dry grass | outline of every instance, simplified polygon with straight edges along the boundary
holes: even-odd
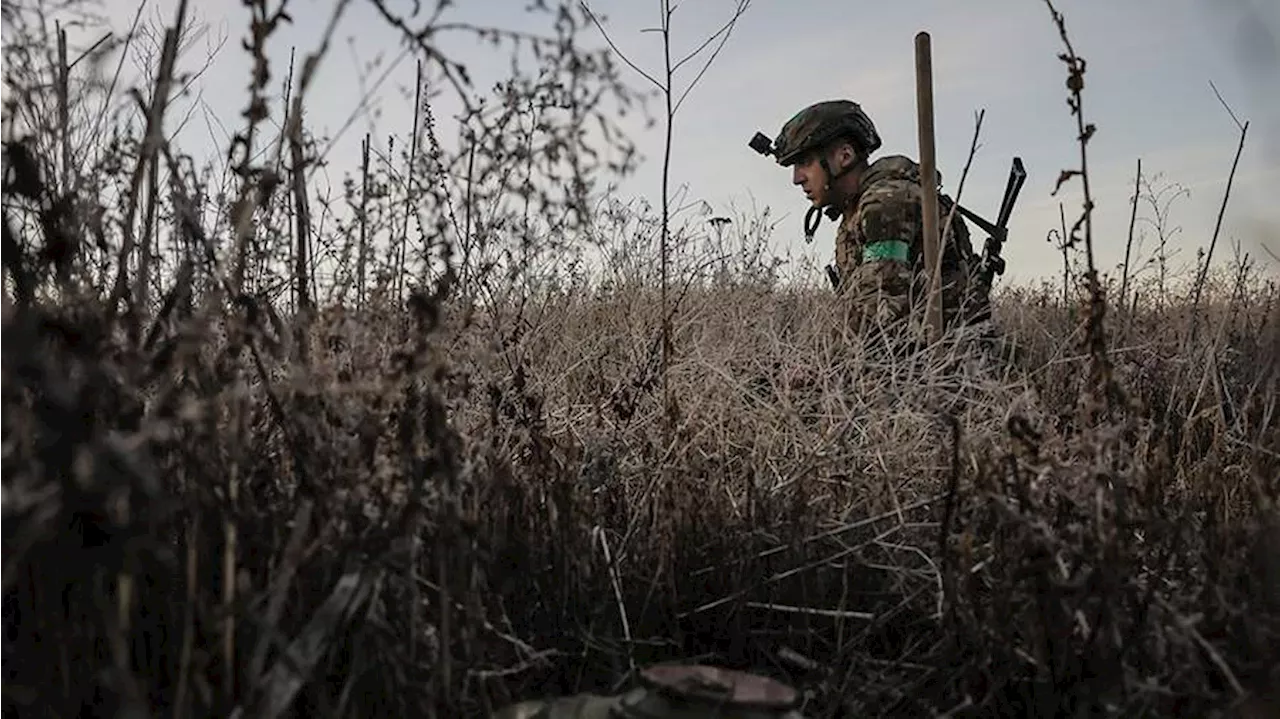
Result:
[[[112,715],[476,716],[519,697],[621,686],[645,662],[695,658],[782,676],[806,688],[809,716],[1028,715],[1203,716],[1275,695],[1280,644],[1280,422],[1280,290],[1244,266],[1209,278],[1197,304],[1195,285],[1142,286],[1095,328],[1096,307],[1056,288],[1007,290],[999,297],[1000,340],[912,358],[887,357],[842,331],[838,306],[825,290],[774,280],[769,257],[695,278],[706,257],[678,254],[664,405],[660,289],[653,281],[653,219],[640,209],[613,208],[609,282],[549,269],[520,293],[481,266],[503,253],[478,243],[473,264],[442,275],[417,274],[402,242],[370,267],[368,292],[342,294],[355,238],[397,225],[396,215],[303,232],[344,271],[326,283],[290,262],[297,240],[268,221],[297,197],[264,198],[257,244],[238,244],[235,227],[183,211],[213,190],[177,174],[173,192],[142,195],[176,230],[155,256],[154,303],[114,291],[123,239],[103,173],[73,186],[49,178],[61,127],[6,149],[4,371],[4,708],[27,716]],[[1092,331],[1103,333],[1111,405],[1101,418],[1085,401],[1099,391]],[[116,147],[121,178],[149,160],[144,145]],[[757,249],[766,221],[744,226],[741,249]],[[301,271],[319,301],[290,303]],[[244,287],[226,284],[243,248]],[[806,670],[781,659],[795,651],[816,661]],[[443,213],[443,194],[417,200]],[[218,264],[203,265],[200,247],[213,247]]]

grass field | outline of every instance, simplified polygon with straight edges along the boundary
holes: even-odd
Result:
[[[1068,286],[999,288],[995,345],[956,344],[909,359],[884,357],[841,328],[838,300],[814,277],[782,278],[766,249],[770,218],[746,218],[728,245],[709,253],[673,238],[666,277],[654,211],[617,202],[593,205],[594,271],[566,259],[579,225],[519,231],[526,201],[499,172],[511,148],[482,145],[475,183],[447,187],[430,179],[450,160],[423,149],[416,188],[384,169],[352,170],[341,218],[293,172],[315,147],[297,123],[280,132],[282,162],[244,154],[238,181],[186,169],[179,148],[146,139],[145,124],[78,125],[61,61],[42,25],[17,12],[4,52],[7,96],[4,221],[4,709],[25,716],[478,716],[519,698],[623,687],[645,663],[693,659],[775,675],[806,689],[808,716],[1216,716],[1268,716],[1280,691],[1280,291],[1274,279],[1238,259],[1193,277],[1090,281],[1087,265]],[[546,185],[565,158],[524,158]],[[586,208],[575,191],[539,207]]]

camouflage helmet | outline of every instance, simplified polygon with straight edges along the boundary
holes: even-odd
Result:
[[[847,139],[852,141],[865,155],[869,155],[881,146],[881,140],[872,122],[857,103],[847,100],[830,100],[816,103],[800,111],[784,125],[773,144],[773,152],[778,163],[785,167],[793,164],[802,158],[805,153],[818,149],[836,140]]]

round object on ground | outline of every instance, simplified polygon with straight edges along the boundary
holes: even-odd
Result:
[[[739,671],[704,665],[658,665],[644,669],[639,676],[641,685],[677,700],[715,703],[727,708],[734,708],[784,712],[795,707],[799,699],[798,693],[794,688],[770,678]]]

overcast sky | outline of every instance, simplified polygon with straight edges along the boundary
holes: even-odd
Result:
[[[754,0],[716,61],[689,96],[676,119],[672,170],[674,183],[688,185],[687,197],[705,200],[719,213],[768,206],[784,217],[774,241],[828,261],[835,224],[825,222],[814,245],[804,246],[800,226],[807,204],[787,172],[745,145],[757,128],[772,136],[796,110],[819,99],[850,98],[864,105],[885,140],[881,152],[917,156],[913,38],[920,29],[932,33],[938,158],[947,191],[954,193],[968,152],[976,110],[986,108],[981,143],[961,201],[985,216],[994,217],[1012,156],[1021,155],[1030,174],[1011,225],[1007,280],[1019,282],[1057,275],[1061,261],[1045,236],[1059,224],[1059,201],[1066,202],[1068,223],[1079,213],[1079,184],[1073,181],[1056,197],[1049,195],[1060,170],[1079,164],[1074,125],[1067,106],[1062,46],[1045,4],[1039,0],[903,0],[887,3],[804,0]],[[1090,148],[1097,247],[1104,270],[1122,259],[1135,164],[1141,157],[1145,173],[1187,188],[1189,196],[1174,203],[1170,220],[1181,227],[1177,264],[1190,263],[1210,238],[1239,135],[1235,122],[1214,95],[1211,80],[1241,120],[1252,122],[1217,252],[1225,258],[1233,241],[1277,271],[1261,244],[1280,255],[1280,207],[1273,197],[1280,180],[1280,4],[1272,0],[1060,0],[1077,53],[1086,59],[1085,113],[1098,130]],[[411,132],[414,58],[366,0],[353,0],[339,27],[308,104],[308,126],[316,133],[337,133],[356,109],[361,90],[390,67],[372,113],[359,113],[330,158],[338,168],[358,169],[359,141],[367,129],[377,137]],[[182,67],[195,70],[220,39],[226,42],[198,86],[201,109],[181,134],[184,150],[222,152],[229,136],[204,114],[233,129],[245,104],[247,12],[237,0],[194,2],[192,12],[209,30],[183,57]],[[660,35],[641,31],[659,24],[659,3],[646,0],[591,0],[615,43],[640,67],[657,72],[662,60]],[[278,78],[285,71],[291,44],[301,57],[316,47],[330,18],[333,0],[290,0],[295,24],[281,31],[272,52]],[[736,0],[684,0],[673,17],[673,56],[683,56],[732,15]],[[526,0],[470,0],[451,12],[474,22],[541,32],[549,28],[546,16],[525,12]],[[661,124],[647,130],[631,119],[627,125],[646,160],[619,192],[658,201],[662,146]],[[507,67],[507,57],[469,41],[445,46],[479,77],[498,77]],[[105,0],[103,6],[116,29],[125,31],[138,7],[136,0]],[[170,23],[177,0],[149,0],[143,17]],[[388,7],[410,14],[414,0],[387,0]],[[700,67],[693,63],[676,78],[682,89]],[[628,80],[641,89],[647,81],[628,70]],[[599,33],[587,32],[585,38],[601,44]]]

